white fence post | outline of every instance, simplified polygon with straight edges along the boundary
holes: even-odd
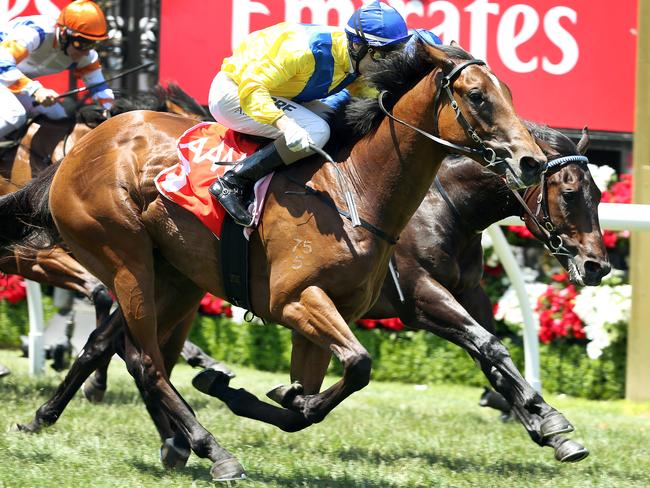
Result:
[[[27,296],[29,319],[28,352],[29,356],[29,371],[30,375],[42,375],[45,357],[44,348],[44,322],[41,289],[40,284],[30,280],[25,280],[27,292]]]
[[[541,380],[538,336],[537,332],[539,327],[538,322],[532,312],[521,271],[508,242],[499,226],[495,224],[487,228],[487,232],[491,239],[495,250],[517,294],[524,322],[523,337],[525,368],[525,377],[528,382],[536,391],[541,392]]]

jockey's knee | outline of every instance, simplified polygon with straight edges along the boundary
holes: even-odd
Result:
[[[25,111],[16,110],[12,110],[2,114],[0,117],[0,137],[6,136],[8,134],[24,126],[27,122],[27,115]]]

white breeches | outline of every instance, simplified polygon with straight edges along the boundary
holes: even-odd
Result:
[[[229,128],[243,133],[275,139],[279,138],[281,134],[280,130],[271,125],[257,122],[243,112],[240,103],[237,84],[227,75],[220,72],[214,79],[210,88],[208,104],[212,116],[220,123]],[[309,133],[315,145],[321,148],[325,146],[330,136],[330,129],[328,123],[317,114],[328,109],[323,103],[317,101],[309,102],[302,104],[280,97],[273,97],[277,107],[281,109],[299,125]]]
[[[57,120],[65,118],[66,114],[63,106],[58,103],[49,107],[41,106],[33,106],[33,100],[28,94],[15,94],[5,86],[0,83],[0,138],[21,127],[26,123],[28,118],[41,114],[50,119]]]

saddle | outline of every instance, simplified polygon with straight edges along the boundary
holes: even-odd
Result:
[[[250,310],[248,275],[248,238],[252,232],[252,228],[244,229],[237,225],[209,193],[208,189],[215,179],[223,175],[228,168],[254,152],[268,141],[262,138],[245,135],[228,129],[218,123],[202,122],[188,129],[177,141],[178,163],[162,171],[153,179],[160,194],[179,205],[196,216],[221,242],[221,263],[227,300],[232,304]],[[264,197],[272,176],[272,173],[256,183],[252,197],[253,213],[258,221],[263,209]]]

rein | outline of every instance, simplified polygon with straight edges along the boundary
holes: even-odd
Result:
[[[383,102],[384,96],[390,92],[384,90],[379,94],[378,103],[380,108],[390,119],[414,130],[420,134],[449,149],[454,153],[458,153],[474,158],[481,157],[485,162],[484,168],[492,169],[501,166],[505,166],[504,172],[510,171],[515,180],[519,180],[506,158],[498,157],[494,149],[488,147],[472,127],[462,113],[458,103],[453,96],[453,82],[466,67],[473,65],[485,65],[484,60],[472,59],[458,65],[449,73],[440,78],[434,101],[435,113],[438,113],[441,102],[441,93],[445,93],[452,108],[455,112],[457,121],[471,139],[479,145],[480,149],[456,144],[425,131],[397,117],[387,110]],[[437,131],[437,117],[435,118],[436,133]]]

